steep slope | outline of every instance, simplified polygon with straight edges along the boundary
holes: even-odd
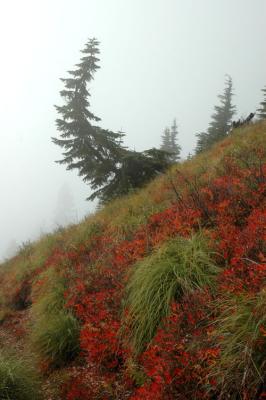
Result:
[[[80,224],[44,237],[37,243],[26,245],[15,258],[1,266],[0,283],[0,340],[3,346],[0,356],[0,399],[132,399],[265,399],[266,291],[266,122],[235,129],[227,139],[213,147],[210,151],[176,166],[142,190],[112,203]],[[25,398],[25,381],[30,394]]]

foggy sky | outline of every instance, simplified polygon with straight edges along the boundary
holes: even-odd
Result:
[[[260,90],[266,83],[266,53],[265,49],[266,27],[266,0],[37,0],[10,0],[0,2],[0,38],[1,52],[0,75],[0,144],[0,186],[1,190],[0,207],[0,257],[4,255],[11,240],[16,240],[18,244],[54,228],[60,190],[65,185],[70,188],[75,208],[75,220],[79,219],[95,207],[84,200],[90,193],[89,188],[75,172],[69,172],[53,161],[61,158],[61,149],[51,143],[51,136],[56,136],[54,104],[62,104],[59,92],[62,87],[59,77],[67,77],[67,72],[79,61],[80,52],[88,38],[96,37],[100,42],[100,67],[90,88],[92,111],[102,119],[101,126],[116,131],[122,129],[127,135],[125,141],[129,147],[141,150],[160,145],[160,137],[164,128],[176,117],[179,128],[179,140],[185,157],[196,146],[195,134],[207,128],[218,94],[222,92],[226,73],[232,76],[235,93],[234,100],[238,110],[238,116],[245,116],[256,109],[262,98]]]

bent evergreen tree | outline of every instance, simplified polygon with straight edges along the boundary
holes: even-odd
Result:
[[[61,139],[56,138],[52,138],[53,142],[64,149],[63,154],[64,158],[57,162],[61,164],[67,164],[67,170],[77,169],[84,180],[90,182],[92,189],[96,189],[107,181],[115,167],[114,157],[121,151],[121,135],[101,129],[101,128],[92,124],[101,120],[88,109],[90,105],[88,98],[90,94],[87,88],[87,84],[93,80],[95,72],[99,69],[97,55],[100,53],[98,48],[99,42],[95,39],[90,39],[82,52],[84,55],[81,59],[80,63],[76,65],[76,69],[69,72],[70,77],[66,79],[61,79],[66,88],[60,92],[66,104],[62,106],[55,106],[57,111],[62,116],[56,120],[57,128],[61,134]]]
[[[95,39],[90,39],[82,51],[83,55],[79,64],[75,64],[77,69],[69,71],[70,78],[61,79],[66,87],[60,93],[66,103],[62,106],[55,106],[60,116],[56,121],[57,128],[60,133],[61,139],[53,137],[52,141],[64,149],[62,160],[56,161],[60,164],[66,164],[68,170],[76,169],[85,182],[89,183],[94,192],[87,198],[91,200],[97,197],[103,202],[126,193],[133,188],[141,186],[161,172],[168,166],[166,154],[162,151],[160,155],[151,151],[139,153],[127,150],[123,145],[123,133],[115,133],[95,125],[100,119],[89,110],[90,104],[88,100],[90,94],[87,86],[94,78],[94,74],[99,68],[98,64],[99,42]]]

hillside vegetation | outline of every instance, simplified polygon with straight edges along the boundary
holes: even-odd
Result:
[[[227,138],[208,151],[173,167],[143,189],[111,203],[79,224],[45,236],[36,243],[24,245],[17,256],[1,265],[0,276],[0,400],[32,399],[55,400],[104,400],[127,399],[133,400],[214,399],[266,399],[266,135],[266,122],[262,121],[233,131]]]

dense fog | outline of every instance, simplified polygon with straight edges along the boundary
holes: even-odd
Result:
[[[60,79],[79,62],[80,52],[88,38],[96,37],[100,42],[100,67],[90,88],[91,98],[91,108],[101,119],[101,127],[115,131],[122,130],[126,133],[125,142],[130,148],[141,150],[160,146],[162,132],[176,117],[183,159],[194,150],[196,141],[195,134],[207,128],[218,95],[223,91],[225,74],[231,74],[239,118],[255,111],[262,98],[261,90],[266,84],[266,55],[265,48],[266,26],[266,2],[262,0],[106,0],[48,0],[44,1],[24,0],[11,0],[1,4],[0,23],[1,61],[0,68],[1,166],[0,185],[1,189],[0,210],[0,258],[8,257],[23,243],[36,238],[63,225],[77,222],[95,209],[95,203],[85,201],[91,190],[75,172],[68,172],[64,166],[55,163],[61,156],[61,150],[51,142],[51,136],[58,136],[55,125],[56,113],[54,104],[63,104],[58,92],[63,88]]]

